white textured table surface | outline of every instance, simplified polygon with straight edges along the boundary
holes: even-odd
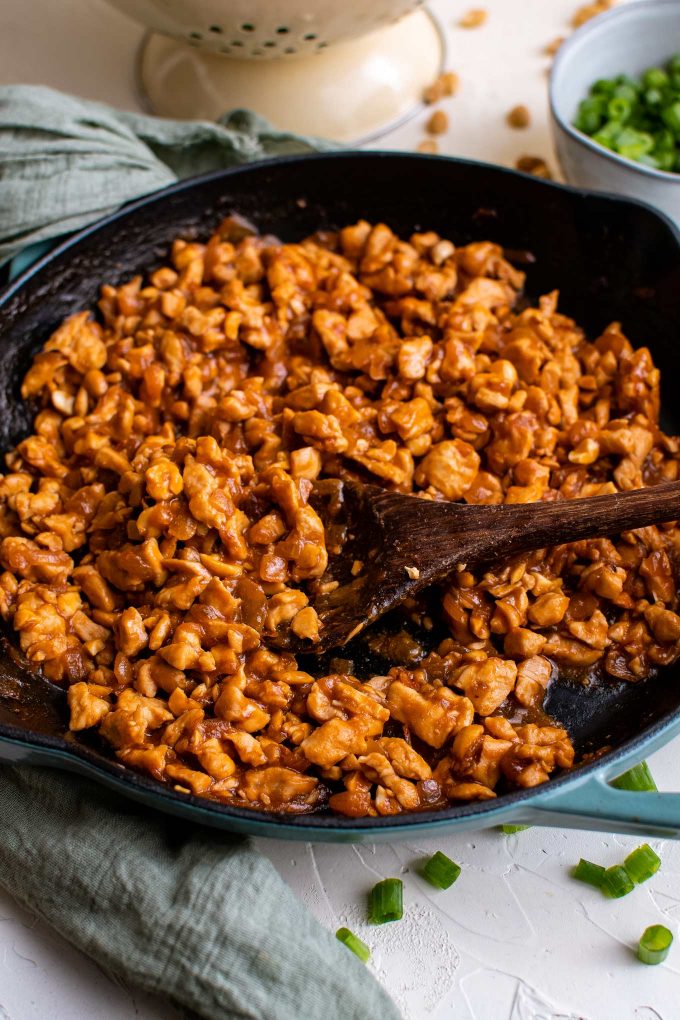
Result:
[[[569,831],[535,829],[507,838],[493,831],[383,846],[333,847],[260,841],[260,846],[320,920],[332,929],[345,922],[372,944],[374,974],[388,986],[408,1020],[671,1020],[680,1017],[680,950],[677,946],[664,967],[646,968],[635,961],[632,948],[645,926],[663,922],[676,932],[680,915],[680,844],[653,842],[665,862],[658,876],[624,900],[610,901],[568,878],[568,868],[582,856],[609,864],[620,860],[639,839]],[[548,155],[544,45],[564,31],[578,0],[482,0],[490,15],[485,28],[467,33],[454,27],[456,16],[475,4],[460,0],[435,0],[433,5],[447,30],[450,68],[462,75],[460,95],[444,103],[451,120],[450,132],[439,140],[440,151],[510,164],[522,153]],[[136,107],[132,73],[132,53],[140,35],[138,27],[94,0],[0,0],[0,82],[37,81],[126,107]],[[170,1008],[110,982],[96,967],[0,893],[0,1020],[172,1020]],[[407,906],[403,922],[368,931],[362,922],[365,891],[380,877],[400,874],[404,877]],[[442,849],[464,867],[458,883],[446,893],[434,893],[409,867],[424,852]],[[650,760],[661,789],[678,788],[678,740]],[[423,138],[422,116],[382,141],[391,148],[412,148]],[[532,127],[515,133],[504,125],[504,112],[517,103],[525,103],[532,111]]]

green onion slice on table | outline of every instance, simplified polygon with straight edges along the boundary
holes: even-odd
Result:
[[[461,867],[440,851],[437,851],[423,866],[421,871],[422,876],[432,885],[441,889],[448,889],[457,879],[461,873]]]
[[[606,870],[603,866],[591,862],[581,858],[578,864],[574,868],[571,875],[578,880],[601,889]]]
[[[342,927],[336,931],[336,938],[340,941],[358,957],[362,962],[366,963],[370,957],[370,949],[359,937],[354,934],[346,927]]]
[[[648,844],[643,844],[627,856],[624,861],[624,867],[630,878],[637,884],[644,882],[653,876],[659,868],[661,864],[660,858]]]
[[[669,929],[662,925],[654,925],[645,929],[640,939],[638,947],[638,957],[641,962],[650,965],[657,965],[666,959],[673,940],[673,936]]]
[[[400,879],[388,878],[375,885],[369,895],[369,922],[373,924],[380,924],[401,919],[403,915],[403,884]]]
[[[610,782],[610,785],[619,789],[637,792],[657,792],[658,789],[646,761],[642,761]]]
[[[601,882],[600,887],[605,895],[611,898],[620,898],[630,893],[634,887],[634,883],[625,868],[621,865],[616,865],[606,869]]]

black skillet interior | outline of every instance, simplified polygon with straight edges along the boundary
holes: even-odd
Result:
[[[19,386],[31,357],[66,314],[95,305],[100,282],[118,284],[160,262],[176,236],[206,238],[222,217],[237,211],[264,232],[295,241],[322,228],[335,228],[363,218],[384,222],[404,237],[416,230],[433,229],[458,244],[489,238],[518,253],[530,253],[526,291],[531,299],[559,287],[561,311],[574,317],[593,338],[612,320],[619,320],[635,346],[649,345],[663,378],[664,427],[680,433],[680,401],[675,373],[680,311],[680,248],[678,234],[669,222],[642,205],[547,184],[497,167],[442,158],[390,153],[350,153],[274,161],[190,181],[138,202],[50,255],[0,298],[0,448],[5,452],[29,431],[31,410],[20,401]],[[622,743],[678,710],[680,698],[676,667],[638,686],[617,681],[585,688],[565,681],[553,684],[547,709],[567,727],[581,750]],[[0,734],[30,730],[61,737],[64,731],[63,694],[24,671],[8,652],[0,650]],[[362,671],[385,669],[361,647],[351,653]],[[80,751],[85,757],[100,757],[95,746]]]

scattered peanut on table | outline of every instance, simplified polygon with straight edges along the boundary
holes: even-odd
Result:
[[[438,153],[439,149],[437,142],[433,139],[423,139],[417,146],[417,151],[426,154],[434,154]]]
[[[506,119],[509,126],[515,129],[523,129],[529,126],[531,122],[531,117],[529,109],[524,105],[517,105],[508,112]]]
[[[423,96],[425,102],[429,104],[433,104],[439,101],[443,98],[455,95],[459,87],[459,76],[451,71],[440,74],[434,82],[425,89]]]
[[[573,28],[577,28],[593,18],[605,12],[615,5],[616,0],[593,0],[593,2],[589,2],[579,7],[573,15],[571,23]]]
[[[486,9],[478,8],[474,8],[469,10],[459,18],[458,24],[461,28],[470,29],[480,27],[486,23],[488,17],[488,13]]]
[[[518,158],[515,165],[517,170],[545,179],[552,179],[552,174],[545,160],[541,157],[529,155],[525,155]]]
[[[439,109],[433,112],[426,123],[426,129],[430,134],[435,135],[443,134],[447,131],[449,124],[448,116],[443,110]]]

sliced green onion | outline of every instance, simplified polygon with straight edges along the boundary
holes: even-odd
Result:
[[[673,133],[667,129],[663,129],[656,133],[655,144],[655,151],[666,151],[675,152],[675,147],[676,143]]]
[[[601,881],[600,887],[605,895],[611,898],[620,898],[630,893],[634,889],[634,884],[623,865],[616,865],[606,869]]]
[[[612,151],[614,151],[614,144],[613,140],[609,134],[606,134],[604,130],[597,132],[592,136],[593,140],[603,147]]]
[[[645,157],[646,159],[655,158],[657,168],[666,171],[673,171],[676,166],[676,153],[660,153],[655,155],[655,157]]]
[[[611,781],[610,785],[619,789],[640,792],[654,792],[658,789],[646,762],[643,761],[615,779]]]
[[[675,134],[680,134],[680,100],[670,103],[662,112],[662,117],[667,127]]]
[[[607,104],[605,96],[594,95],[585,99],[580,103],[575,124],[577,128],[587,134],[594,134],[600,127],[606,114]]]
[[[600,79],[594,83],[591,88],[591,95],[602,95],[607,97],[612,95],[616,84],[614,81],[607,79]]]
[[[660,858],[648,844],[643,844],[626,857],[623,865],[629,876],[636,884],[640,884],[653,876],[659,868],[661,864]]]
[[[652,88],[662,90],[669,84],[669,74],[661,68],[653,67],[645,71],[642,76],[642,81],[646,88],[650,89]]]
[[[645,929],[640,939],[638,947],[638,957],[641,962],[650,965],[656,965],[664,961],[668,955],[673,940],[673,936],[669,929],[662,925],[654,925]]]
[[[422,876],[435,887],[442,889],[448,889],[458,878],[461,872],[461,867],[440,851],[437,851],[424,865],[421,870]]]
[[[664,96],[663,92],[657,88],[648,88],[644,95],[644,99],[648,106],[657,107],[663,102]]]
[[[623,129],[623,125],[617,121],[611,120],[605,123],[597,133],[597,137],[602,137],[607,139],[612,143],[614,143]]]
[[[403,915],[403,884],[400,879],[388,878],[375,885],[369,894],[369,922],[373,924],[380,924],[401,919]]]
[[[514,834],[518,832],[526,830],[531,827],[527,825],[510,825],[502,825],[501,830],[504,834],[509,835]]]
[[[656,169],[677,172],[680,168],[680,157],[676,151],[680,138],[680,55],[676,55],[663,67],[653,66],[647,69],[637,78],[622,74],[609,79],[601,79],[593,83],[588,94],[579,104],[574,124],[577,129],[589,136],[598,144],[626,158]]]
[[[628,120],[633,112],[633,103],[630,99],[623,96],[618,96],[614,95],[609,101],[606,109],[607,115],[611,120],[615,120],[623,123]]]
[[[613,98],[623,98],[628,100],[632,103],[635,103],[638,97],[639,85],[632,79],[628,79],[615,86],[612,95]]]
[[[370,957],[370,949],[362,940],[355,935],[347,927],[342,927],[336,931],[336,938],[344,944],[349,949],[365,964]]]
[[[602,885],[606,870],[603,866],[593,863],[581,858],[578,864],[574,868],[571,875],[578,880],[589,884],[600,889]]]
[[[623,87],[635,93],[640,89],[640,83],[636,79],[629,75],[621,74],[616,77],[615,81],[617,88]]]
[[[618,153],[623,156],[635,160],[639,160],[641,156],[648,154],[654,148],[654,138],[647,132],[636,130],[630,127],[626,126],[618,135],[615,140],[615,148]]]

